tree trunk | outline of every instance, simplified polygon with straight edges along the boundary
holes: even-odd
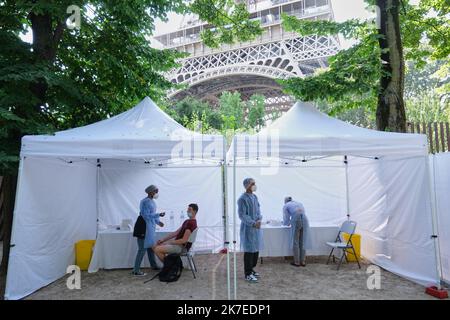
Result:
[[[54,31],[52,26],[53,22],[51,14],[36,14],[32,12],[29,15],[33,37],[33,54],[35,63],[43,63],[51,67],[55,60],[58,45],[66,25],[62,22],[59,22]],[[46,96],[48,88],[48,85],[45,79],[40,79],[36,82],[31,84],[30,88],[37,101],[35,108],[37,112],[41,112],[41,106],[46,104]]]
[[[12,226],[13,214],[15,198],[16,191],[17,177],[16,175],[8,175],[3,177],[1,193],[3,194],[3,207],[2,205],[4,222],[3,227],[3,250],[2,259],[0,267],[0,300],[4,299],[4,296],[6,285],[7,268],[9,259],[10,246]]]
[[[405,107],[403,98],[404,88],[404,64],[403,51],[400,32],[399,13],[400,0],[377,0],[376,3],[379,9],[380,19],[379,33],[382,37],[378,40],[381,49],[382,71],[376,116],[378,130],[385,131],[406,132],[406,122]]]

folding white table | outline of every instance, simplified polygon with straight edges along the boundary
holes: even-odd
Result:
[[[259,255],[261,258],[266,257],[280,257],[293,256],[293,253],[291,241],[291,228],[287,226],[272,226],[268,224],[262,225],[262,239],[261,248]],[[326,244],[327,241],[334,242],[339,230],[339,226],[310,226],[312,247],[312,248],[306,251],[306,255],[328,255],[331,249]]]
[[[137,244],[137,239],[133,236],[133,232],[131,231],[109,229],[100,231],[99,230],[88,271],[89,272],[96,272],[100,269],[120,269],[133,268],[138,247]],[[166,229],[156,230],[156,240],[160,239],[172,232]],[[141,267],[150,267],[148,257],[144,256]],[[161,266],[159,259],[155,256],[157,263]]]

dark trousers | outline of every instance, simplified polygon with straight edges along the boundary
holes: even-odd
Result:
[[[258,261],[259,253],[260,252],[245,252],[244,255],[244,264],[245,276],[247,276],[251,274],[253,270],[254,267],[256,267]]]

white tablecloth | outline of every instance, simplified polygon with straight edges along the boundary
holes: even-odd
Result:
[[[133,237],[132,231],[110,230],[99,231],[88,270],[88,272],[96,272],[100,269],[108,269],[133,268],[138,247],[137,244],[137,238]],[[165,230],[160,230],[156,232],[156,240],[161,239],[171,231]],[[150,266],[147,255],[147,252],[142,261],[141,267],[148,267]],[[155,256],[157,263],[161,266],[159,259]],[[185,262],[183,266],[188,267],[188,266]]]
[[[292,256],[293,254],[290,235],[290,227],[284,226],[277,226],[263,225],[262,230],[262,249],[259,255],[261,257],[269,257]],[[306,255],[329,255],[331,248],[326,245],[326,241],[335,241],[339,228],[338,226],[310,226],[312,245],[312,249],[306,251]]]

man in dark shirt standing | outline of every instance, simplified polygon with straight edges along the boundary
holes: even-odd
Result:
[[[198,205],[194,203],[188,205],[187,214],[189,219],[185,220],[180,228],[179,227],[176,231],[157,241],[157,245],[153,247],[154,252],[161,261],[164,261],[164,257],[168,254],[175,253],[180,254],[185,246],[188,251],[192,244],[188,241],[191,234],[196,230],[197,226],[196,215],[198,211]]]

